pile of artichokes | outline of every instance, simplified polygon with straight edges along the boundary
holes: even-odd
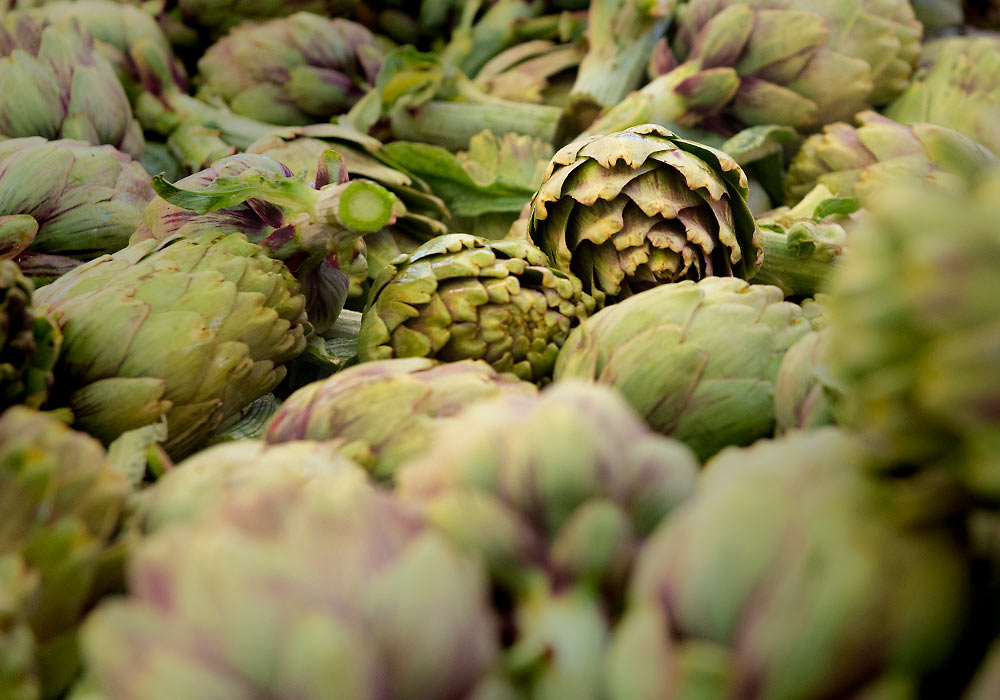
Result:
[[[940,0],[0,0],[0,700],[997,700],[1000,681],[1000,1]]]

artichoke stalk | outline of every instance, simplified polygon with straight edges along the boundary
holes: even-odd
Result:
[[[594,314],[572,333],[561,350],[554,371],[554,379],[581,378],[615,387],[654,430],[687,443],[702,460],[728,445],[745,445],[774,431],[774,384],[783,353],[812,328],[798,305],[782,301],[782,290],[768,285],[750,285],[739,279],[715,277],[661,286],[636,295]]]
[[[430,240],[407,257],[390,263],[373,283],[363,316],[357,354],[361,362],[408,357],[427,357],[447,361],[484,360],[499,372],[510,372],[525,380],[546,381],[551,375],[559,350],[571,331],[596,308],[595,298],[583,292],[580,280],[550,268],[546,256],[528,242],[519,240],[489,241],[462,234],[451,234]]]
[[[714,275],[750,278],[761,264],[762,250],[759,232],[747,205],[747,179],[734,160],[718,150],[679,138],[664,127],[648,124],[606,136],[594,136],[571,143],[555,154],[545,175],[545,179],[532,200],[528,235],[551,259],[555,268],[579,277],[588,293],[619,299],[665,283]]]
[[[272,390],[285,375],[284,363],[302,352],[309,329],[304,313],[305,301],[288,269],[240,234],[209,233],[193,240],[175,236],[165,241],[147,240],[85,264],[36,292],[36,306],[59,325],[65,340],[56,373],[60,399],[72,408],[77,425],[108,444],[124,432],[166,419],[169,434],[163,448],[176,459],[198,448],[215,429],[237,419],[243,406]]]
[[[54,380],[53,370],[62,341],[61,333],[49,319],[35,314],[32,305],[33,284],[21,272],[14,262],[0,259],[0,412],[13,404],[23,404],[32,408],[39,408],[45,401]]]

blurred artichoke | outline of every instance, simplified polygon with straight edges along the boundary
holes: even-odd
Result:
[[[673,53],[664,47],[664,73],[602,114],[584,134],[603,134],[648,122],[722,130],[725,122],[747,125],[780,124],[811,131],[827,123],[850,119],[859,111],[889,102],[906,88],[920,49],[921,27],[908,0],[853,0],[844,4],[818,0],[691,0],[678,7]]]
[[[484,360],[499,372],[511,372],[524,380],[543,381],[549,378],[559,350],[572,329],[595,309],[595,299],[582,291],[580,280],[550,268],[546,255],[525,240],[490,241],[463,234],[451,234],[433,239],[408,256],[386,267],[374,282],[363,317],[357,355],[361,361],[411,357],[428,357],[448,361],[469,359]]]
[[[985,169],[1000,164],[1000,160],[987,149],[957,131],[927,123],[918,123],[908,127],[870,111],[857,115],[857,128],[843,122],[825,126],[823,132],[807,139],[789,167],[785,187],[788,203],[793,204],[801,200],[818,184],[824,185],[837,197],[877,198],[888,183],[897,184],[903,177],[944,184],[954,182],[956,178],[974,179]]]
[[[799,306],[782,300],[782,292],[774,286],[754,285],[733,278],[707,278],[697,283],[683,282],[656,288],[606,308],[588,319],[570,335],[557,360],[554,375],[556,380],[577,377],[615,386],[653,429],[687,443],[702,460],[728,445],[744,445],[771,434],[774,428],[774,383],[782,357],[787,349],[811,329]]]
[[[140,126],[133,118],[128,99],[110,64],[95,48],[93,37],[75,28],[62,28],[22,16],[0,28],[0,93],[8,96],[17,95],[19,99],[5,99],[0,106],[0,138],[39,136],[49,139],[77,139],[94,145],[109,144],[137,159],[142,153],[144,140]]]
[[[0,512],[4,513],[0,530],[0,660],[0,692],[4,697],[30,700],[56,698],[70,685],[79,669],[75,627],[85,611],[114,579],[119,562],[109,539],[115,532],[129,487],[124,477],[112,467],[99,443],[44,414],[16,405],[0,415]]]
[[[912,499],[935,498],[937,494],[912,493],[913,484],[872,485],[861,474],[864,457],[851,438],[833,429],[822,429],[724,452],[707,465],[698,492],[654,533],[640,553],[630,591],[630,611],[619,628],[610,657],[608,696],[614,700],[692,696],[820,699],[839,697],[915,697],[918,680],[948,657],[965,617],[968,573],[961,543],[947,527],[905,512]]]
[[[140,700],[162,698],[249,700],[265,695],[315,700],[330,698],[440,700],[469,697],[496,654],[497,636],[481,566],[428,527],[416,511],[351,474],[319,481],[310,490],[263,488],[222,501],[206,518],[188,527],[174,526],[146,540],[130,560],[129,597],[103,605],[89,617],[81,637],[89,666],[108,697]]]
[[[997,397],[1000,393],[1000,282],[995,274],[1000,264],[1000,171],[995,171],[970,192],[910,189],[884,193],[866,225],[854,232],[850,251],[832,278],[829,305],[832,334],[829,354],[832,371],[843,380],[848,391],[843,420],[862,431],[887,468],[939,465],[978,496],[994,501],[1000,497],[1000,432],[996,418]]]
[[[709,147],[680,139],[665,128],[649,124],[606,136],[595,136],[569,144],[553,156],[544,181],[532,201],[529,237],[548,255],[557,269],[579,276],[588,294],[605,294],[612,300],[628,296],[660,284],[715,275],[749,278],[761,264],[761,244],[755,222],[746,204],[747,182],[742,170],[730,157]]]
[[[17,257],[28,273],[38,277],[55,276],[74,265],[73,259],[86,261],[105,253],[112,253],[125,247],[140,221],[142,210],[154,196],[151,180],[140,164],[110,146],[92,146],[80,141],[67,140],[47,141],[39,137],[0,140],[0,216],[25,215],[32,217],[37,225],[36,234],[11,245],[5,254]],[[0,231],[0,248],[6,237]]]
[[[107,443],[126,431],[166,419],[170,435],[163,446],[173,458],[184,456],[199,446],[215,429],[236,418],[243,407],[275,387],[285,375],[284,363],[302,352],[308,330],[304,313],[305,300],[287,269],[241,235],[212,233],[193,239],[174,237],[163,242],[145,241],[83,265],[36,292],[36,305],[61,327],[65,340],[57,372],[59,395],[73,410],[77,425]]]
[[[917,20],[923,25],[925,34],[937,33],[943,30],[952,29],[963,26],[964,21],[963,0],[911,0]]]
[[[245,24],[238,27],[207,50],[198,63],[199,75],[207,91],[224,99],[236,113],[266,122],[284,125],[303,125],[327,121],[333,116],[344,113],[372,86],[380,68],[382,51],[375,37],[363,26],[345,19],[330,19],[306,12],[258,24]]]
[[[536,390],[532,384],[496,372],[484,362],[468,361],[443,364],[424,358],[410,358],[365,363],[342,371],[323,381],[313,383],[293,393],[274,416],[266,434],[266,441],[276,443],[297,440],[341,440],[345,451],[381,480],[391,478],[400,464],[425,452],[438,428],[451,424],[451,419],[469,404],[507,394],[533,394]]]
[[[510,624],[514,641],[506,653],[514,687],[520,686],[518,697],[596,698],[599,691],[600,660],[609,622],[603,608],[615,609],[638,543],[693,490],[698,466],[685,446],[650,432],[619,396],[609,389],[567,381],[535,395],[507,396],[468,407],[435,441],[427,453],[401,468],[397,493],[422,505],[430,520],[453,541],[484,559],[495,582],[513,602]]]
[[[21,274],[17,264],[8,260],[0,260],[0,411],[14,404],[24,404],[33,408],[39,408],[46,399],[54,379],[52,370],[57,358],[62,339],[57,327],[45,317],[35,315],[32,305],[33,284]]]
[[[972,35],[934,40],[925,44],[920,60],[920,67],[911,86],[886,109],[886,116],[903,123],[927,122],[950,128],[963,133],[1000,156],[1000,42],[1000,37]]]

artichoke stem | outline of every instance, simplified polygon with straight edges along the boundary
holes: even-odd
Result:
[[[380,185],[366,180],[356,180],[351,182],[328,187],[321,190],[316,210],[319,217],[342,225],[350,229],[368,233],[380,230],[393,220],[396,197]]]
[[[149,93],[145,93],[136,100],[135,112],[144,129],[169,135],[179,126],[189,124],[197,124],[218,130],[223,141],[243,151],[261,137],[268,135],[281,127],[252,119],[209,104],[173,89],[161,99]]]
[[[606,52],[589,52],[580,63],[578,74],[570,95],[570,104],[594,104],[604,108],[617,104],[640,85],[644,76],[649,57],[656,42],[666,29],[668,21],[657,22],[648,32],[633,41],[629,41],[623,46],[614,46],[618,51],[616,55],[608,56]]]
[[[396,109],[392,115],[392,125],[395,136],[400,139],[433,143],[453,150],[466,149],[472,136],[488,129],[496,133],[512,132],[539,138],[548,143],[552,143],[561,114],[561,109],[553,106],[505,101],[475,103],[467,102],[431,101],[414,110]]]
[[[815,255],[804,255],[796,249],[789,247],[787,234],[761,229],[763,244],[763,263],[761,269],[750,281],[755,284],[767,284],[779,287],[786,297],[810,297],[822,290],[823,284],[837,262],[838,258],[819,253]]]

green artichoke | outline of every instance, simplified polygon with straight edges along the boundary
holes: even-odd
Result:
[[[282,489],[278,478],[269,486],[225,498],[204,518],[188,526],[173,526],[143,541],[129,563],[129,597],[102,605],[89,618],[81,636],[89,667],[107,696],[140,700],[162,698],[250,700],[264,696],[319,700],[328,698],[438,700],[469,697],[495,657],[497,634],[481,566],[427,526],[418,512],[352,474],[318,480],[308,489]]]
[[[345,452],[380,479],[390,479],[404,462],[425,452],[438,429],[449,425],[456,414],[469,404],[508,394],[534,394],[535,385],[496,372],[484,362],[470,361],[442,364],[423,358],[408,358],[365,363],[342,371],[325,380],[310,384],[292,394],[273,417],[265,437],[268,442],[277,443],[299,440],[341,440]]]
[[[536,39],[517,44],[496,55],[475,73],[474,82],[478,87],[491,96],[509,100],[561,106],[567,103],[575,70],[583,56],[581,49],[574,43],[561,43],[545,39]]]
[[[798,305],[782,301],[782,292],[774,286],[754,285],[733,278],[707,278],[696,283],[688,281],[652,289],[597,312],[572,333],[560,352],[554,371],[555,381],[575,377],[615,386],[653,429],[687,443],[702,460],[728,445],[743,445],[772,434],[774,427],[774,383],[784,352],[812,328]]]
[[[8,260],[0,260],[0,411],[14,404],[23,404],[36,409],[44,403],[54,380],[53,370],[62,341],[61,333],[49,319],[35,314],[31,306],[34,287],[30,280],[23,276],[16,263]]]
[[[199,75],[206,91],[225,100],[236,113],[266,122],[284,125],[304,125],[327,121],[333,116],[344,113],[372,86],[381,66],[382,50],[376,38],[363,26],[345,19],[328,19],[305,11],[288,17],[257,24],[243,24],[208,49],[198,63]]]
[[[533,198],[528,230],[531,240],[549,255],[556,269],[579,276],[587,293],[607,295],[613,301],[665,283],[714,276],[751,277],[760,265],[762,251],[759,233],[747,205],[747,179],[735,161],[720,151],[681,139],[663,127],[649,124],[606,136],[596,136],[571,143],[554,155],[543,183]]]
[[[914,500],[939,498],[938,493],[923,493],[917,484],[875,485],[861,474],[865,457],[851,437],[830,428],[804,432],[746,449],[729,449],[707,465],[698,492],[655,531],[639,554],[629,594],[629,611],[619,628],[608,660],[608,696],[613,700],[674,697],[736,697],[816,699],[850,697],[914,698],[921,675],[940,666],[950,653],[965,619],[969,567],[960,542],[948,526],[931,520],[927,513],[907,514]]]
[[[446,361],[484,360],[499,372],[510,372],[525,380],[542,381],[549,379],[559,350],[572,330],[595,309],[595,299],[582,291],[580,280],[550,268],[546,256],[528,242],[519,240],[490,241],[463,234],[449,234],[429,241],[407,257],[396,261],[382,271],[373,285],[363,316],[357,356],[363,361],[425,356]]]
[[[165,415],[169,433],[164,449],[174,458],[185,456],[205,441],[214,430],[239,417],[240,409],[278,385],[285,373],[284,363],[302,352],[308,328],[304,313],[305,300],[287,269],[241,235],[212,233],[193,239],[174,237],[162,242],[148,240],[85,264],[36,292],[36,305],[59,325],[65,340],[56,375],[60,398],[73,409],[77,425],[108,444],[123,432],[157,422]]]
[[[835,423],[834,412],[835,403],[843,396],[843,388],[828,368],[829,358],[830,330],[822,329],[808,333],[791,346],[782,360],[775,382],[775,409],[776,429],[779,434],[797,429],[814,428]]]
[[[592,124],[585,134],[604,134],[647,122],[722,129],[725,122],[747,125],[780,124],[811,131],[829,122],[848,120],[861,110],[889,102],[906,88],[920,50],[921,27],[908,0],[854,0],[838,3],[822,0],[690,0],[678,7],[672,55],[666,48],[665,73],[609,109]]]
[[[1000,284],[995,273],[1000,265],[1000,171],[994,171],[969,192],[910,188],[884,194],[866,224],[854,232],[850,250],[832,278],[828,305],[832,331],[829,354],[831,368],[847,389],[843,421],[863,432],[885,468],[939,467],[979,497],[993,502],[1000,498],[1000,432],[996,418],[997,397],[1000,393]]]
[[[151,180],[140,164],[110,146],[93,146],[81,141],[66,140],[48,141],[39,137],[0,140],[0,216],[25,215],[32,217],[36,225],[36,233],[10,245],[5,255],[15,256],[29,274],[40,277],[54,276],[75,265],[74,260],[87,260],[124,248],[141,220],[142,211],[154,196]],[[0,231],[0,248],[6,237]]]
[[[974,179],[985,169],[1000,164],[1000,160],[986,148],[958,132],[928,123],[917,123],[908,127],[873,112],[863,112],[857,116],[858,127],[839,122],[825,126],[823,132],[807,139],[789,167],[785,183],[788,204],[798,203],[818,184],[826,186],[835,197],[878,198],[887,184],[905,177],[946,184],[958,178]]]
[[[926,44],[921,55],[920,67],[911,86],[886,109],[886,116],[903,123],[928,122],[953,129],[984,145],[996,154],[1000,156],[1000,133],[996,126],[1000,119],[1000,38],[993,36],[969,35],[935,40]]]
[[[44,414],[16,405],[0,415],[0,512],[4,513],[0,534],[0,660],[0,696],[28,700],[56,698],[70,685],[79,669],[75,629],[85,611],[113,580],[118,561],[110,538],[114,535],[129,487],[125,477],[112,467],[99,443]]]
[[[94,145],[109,144],[137,159],[142,153],[144,140],[140,126],[133,117],[129,101],[110,64],[95,48],[93,38],[76,28],[62,28],[22,16],[0,28],[0,94],[7,96],[17,95],[19,99],[5,99],[0,106],[0,138],[39,136],[49,139],[65,138],[85,141]]]
[[[911,0],[917,20],[923,25],[925,33],[934,33],[949,29],[960,27],[965,21],[963,10],[963,0]]]

